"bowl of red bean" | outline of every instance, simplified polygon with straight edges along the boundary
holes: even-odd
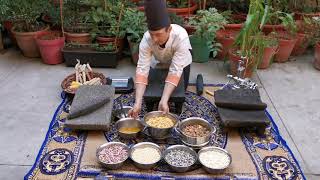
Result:
[[[185,144],[189,146],[199,147],[204,146],[208,144],[211,136],[216,130],[208,121],[202,118],[196,117],[191,117],[181,121],[178,125],[176,129],[180,137],[181,141]]]
[[[128,146],[120,142],[110,142],[102,145],[98,148],[96,152],[96,156],[100,164],[101,164],[109,169],[116,169],[120,168],[127,159],[128,159],[130,150]]]

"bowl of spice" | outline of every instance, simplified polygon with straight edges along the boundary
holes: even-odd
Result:
[[[168,137],[171,133],[172,129],[175,127],[178,122],[179,121],[177,116],[173,114],[169,113],[165,114],[164,115],[162,111],[153,111],[148,113],[144,116],[144,120],[143,122],[152,138],[157,139],[164,139]]]
[[[115,123],[115,127],[117,131],[119,136],[125,139],[129,139],[136,138],[139,132],[143,130],[144,127],[141,121],[133,118],[123,118],[121,119]]]
[[[173,170],[177,172],[185,172],[189,170],[191,166],[195,164],[197,161],[197,153],[191,148],[184,145],[174,145],[169,147],[164,151],[163,156],[165,161],[171,168]]]
[[[129,147],[126,145],[122,143],[118,142],[110,142],[102,145],[98,148],[96,152],[96,156],[100,164],[101,164],[109,169],[116,169],[120,168],[127,159],[128,159],[129,155]]]
[[[200,162],[203,166],[205,170],[209,173],[217,173],[222,171],[229,167],[232,161],[231,155],[224,149],[217,147],[210,146],[208,147],[202,148],[198,153]]]
[[[189,146],[204,146],[208,144],[210,140],[211,134],[215,132],[216,130],[209,122],[202,118],[196,117],[191,117],[181,121],[178,125],[176,129],[180,137],[181,141],[185,144]]]
[[[156,166],[156,164],[162,159],[160,147],[156,144],[148,142],[141,142],[131,147],[130,156],[130,157],[134,163],[135,166],[141,169],[151,169]]]

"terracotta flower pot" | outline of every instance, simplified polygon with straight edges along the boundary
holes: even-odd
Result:
[[[295,12],[294,14],[294,18],[297,20],[303,20],[303,17],[311,17],[309,18],[314,17],[319,17],[320,16],[320,12],[312,13],[307,13]]]
[[[198,7],[197,3],[196,3],[192,1],[191,2],[191,7],[181,8],[172,8],[168,7],[167,9],[169,13],[174,13],[181,16],[185,16],[190,14],[194,14],[195,10],[196,11]],[[144,6],[139,6],[138,9],[140,11],[144,11]]]
[[[235,39],[237,32],[226,30],[218,30],[216,36],[217,42],[221,44],[222,45],[221,49],[218,53],[216,57],[218,58],[216,59],[224,60],[228,55],[228,53],[235,41]]]
[[[240,32],[242,28],[244,25],[245,24],[226,24],[225,26],[224,24],[224,29],[227,30],[236,32]]]
[[[36,41],[38,45],[41,55],[42,59],[45,64],[49,64],[53,65],[62,63],[63,62],[62,53],[61,49],[64,47],[65,39],[65,37],[61,37],[61,33],[59,32],[43,32],[45,33],[38,34],[36,37]]]
[[[296,38],[280,38],[279,41],[279,50],[276,54],[275,57],[275,62],[283,63],[288,61],[294,47],[296,42]]]
[[[269,67],[271,63],[272,58],[273,58],[276,53],[278,49],[278,46],[273,46],[275,47],[266,47],[264,50],[263,56],[261,61],[259,65],[258,64],[258,69],[265,69]]]
[[[42,30],[34,32],[19,32],[15,31],[15,27],[13,27],[12,30],[16,38],[19,48],[21,49],[24,56],[33,58],[40,57],[40,52],[38,46],[37,46],[35,38],[37,34],[40,34],[44,32],[49,30],[49,27],[47,27]]]
[[[273,31],[277,32],[281,31],[285,31],[285,27],[282,25],[269,25],[267,24],[263,26],[263,30],[262,31],[267,35]]]
[[[106,45],[111,43],[114,44],[115,42],[116,37],[104,37],[100,36],[96,38],[98,44],[102,45]],[[117,47],[118,47],[120,52],[123,50],[124,46],[124,39],[122,38],[117,38],[117,43],[116,41]]]
[[[168,12],[170,13],[174,13],[178,15],[185,16],[183,15],[195,14],[193,13],[197,10],[198,6],[197,3],[196,3],[192,1],[191,2],[191,7],[181,8],[168,8]]]
[[[304,54],[308,46],[308,40],[306,34],[302,33],[298,33],[297,36],[297,40],[292,52],[292,55],[297,56]]]
[[[91,42],[91,37],[89,33],[77,33],[65,32],[66,42],[69,43],[86,44],[90,44]]]
[[[238,76],[238,64],[241,57],[234,52],[236,52],[235,49],[230,49],[228,55],[229,53],[229,58],[231,74],[235,76]],[[244,78],[248,78],[252,77],[254,69],[254,64],[249,64],[245,69],[242,73],[241,76]],[[246,62],[245,63],[246,65]]]
[[[320,43],[318,42],[315,46],[315,52],[314,67],[319,70],[320,70]]]

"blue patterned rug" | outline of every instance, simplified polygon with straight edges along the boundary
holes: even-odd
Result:
[[[99,166],[96,161],[94,153],[97,146],[92,144],[98,142],[102,144],[108,141],[120,141],[130,145],[142,141],[153,141],[147,134],[131,141],[124,140],[119,137],[113,127],[107,132],[74,132],[62,126],[70,103],[65,93],[61,94],[62,102],[58,107],[50,124],[46,137],[33,166],[24,179],[59,179],[63,180],[72,179],[76,179],[80,177],[88,177],[100,179],[106,179],[110,178],[121,179],[161,179],[165,178],[178,179],[269,179],[289,180],[305,179],[300,167],[293,154],[283,138],[280,136],[279,131],[270,114],[266,112],[271,122],[271,126],[267,128],[266,134],[258,137],[254,130],[250,129],[230,130],[224,130],[220,125],[220,121],[216,107],[214,106],[212,97],[207,96],[205,97],[199,96],[192,92],[193,88],[186,94],[186,100],[180,119],[194,116],[201,117],[209,121],[218,130],[211,136],[210,145],[226,148],[233,156],[233,161],[231,167],[223,173],[209,175],[197,164],[188,172],[183,174],[173,173],[164,162],[159,163],[154,169],[147,171],[142,171],[136,168],[128,161],[122,169],[109,171]],[[119,109],[119,100],[124,105],[128,105],[132,106],[134,102],[133,94],[120,95],[115,101],[113,109]],[[173,136],[164,141],[156,141],[159,145],[167,146],[173,144],[182,144],[174,133]],[[204,87],[209,90],[213,91],[222,85],[212,85]],[[142,118],[145,113],[145,107],[143,104],[143,109],[140,115]]]

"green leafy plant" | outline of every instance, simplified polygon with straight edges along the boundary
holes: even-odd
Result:
[[[214,0],[210,1],[207,1],[207,6],[210,7],[214,7],[222,11],[226,11],[228,10],[236,14],[241,13],[246,13],[248,12],[249,4],[250,0]]]
[[[306,35],[310,44],[311,45],[313,46],[320,41],[320,30],[319,32],[320,26],[320,18],[318,17],[304,17],[303,22],[303,24],[302,28],[304,29],[301,29]]]
[[[184,8],[188,7],[188,4],[189,6],[190,8],[191,4],[190,5],[189,4],[189,0],[171,0],[173,1],[168,0],[167,2],[167,6],[171,8]]]
[[[236,40],[235,44],[239,46],[239,49],[236,54],[246,59],[245,68],[245,73],[249,70],[255,70],[259,62],[262,57],[264,48],[263,42],[261,40],[263,37],[262,28],[266,21],[267,15],[269,10],[268,5],[265,5],[263,0],[251,0],[250,3],[246,21],[245,20],[244,26],[240,32]]]
[[[92,37],[96,37],[97,35],[105,37],[124,37],[126,33],[126,25],[123,21],[124,12],[125,6],[121,1],[118,1],[113,3],[109,2],[111,1],[103,0],[101,6],[97,7],[92,7],[92,8],[87,17],[89,21],[93,22],[93,28],[91,32]]]
[[[288,5],[292,13],[293,12],[297,12],[310,13],[319,12],[319,8],[320,2],[319,0],[288,0],[288,2],[287,7]]]
[[[64,26],[66,30],[67,31],[76,33],[89,32],[91,28],[89,22],[88,24],[88,19],[90,18],[87,17],[88,9],[86,8],[84,8],[84,0],[64,0],[63,9],[63,20]]]
[[[286,30],[289,34],[291,36],[295,36],[295,35],[297,32],[297,28],[296,23],[294,19],[293,14],[283,12],[279,11],[275,11],[268,14],[266,22],[269,24],[275,25],[279,25],[280,24],[284,26]],[[275,9],[271,9],[271,11],[273,10]]]
[[[184,19],[180,16],[179,16],[174,13],[171,13],[169,14],[170,18],[172,24],[177,24],[181,26],[184,24]]]
[[[125,10],[124,18],[123,22],[127,24],[127,26],[126,30],[128,35],[127,37],[129,41],[135,44],[133,50],[131,51],[136,52],[138,51],[139,44],[142,39],[144,34],[147,30],[146,18],[143,12],[141,12],[135,9],[129,8]]]
[[[97,51],[102,52],[114,52],[116,49],[115,45],[112,43],[110,43],[106,45],[92,44],[91,47]]]
[[[193,36],[205,40],[208,46],[210,51],[213,52],[213,56],[215,57],[220,49],[221,45],[219,43],[215,42],[216,34],[218,30],[223,28],[226,23],[227,25],[227,20],[219,13],[218,13],[217,9],[213,8],[209,8],[208,10],[199,10],[196,15],[189,18],[188,25],[194,26],[196,30]]]
[[[10,1],[8,5],[9,8],[11,13],[10,16],[13,21],[18,23],[15,24],[16,30],[15,28],[16,31],[25,32],[32,32],[37,31],[43,28],[44,24],[39,21],[38,20],[41,14],[42,13],[46,12],[49,6],[49,2],[46,0],[36,0],[38,1],[30,0],[17,0],[13,1]]]
[[[4,20],[8,20],[5,18],[8,18],[9,14],[9,9],[10,11],[9,6],[10,0],[0,0],[0,5],[1,3],[0,8],[0,29],[2,26],[2,24]]]

